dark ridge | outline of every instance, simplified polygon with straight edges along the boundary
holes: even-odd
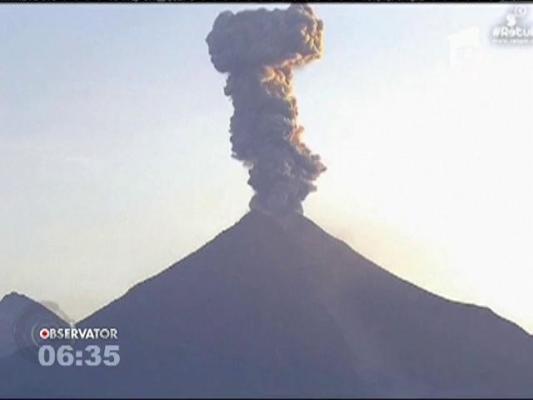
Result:
[[[533,342],[526,332],[487,309],[444,299],[395,276],[371,262],[303,216],[296,213],[282,218],[252,211],[198,250],[160,273],[132,287],[126,294],[79,323],[81,327],[113,326],[119,329],[121,364],[114,368],[71,369],[19,367],[14,356],[0,366],[0,375],[9,379],[10,385],[0,385],[0,395],[23,397],[382,397],[498,397],[531,398],[533,394]]]

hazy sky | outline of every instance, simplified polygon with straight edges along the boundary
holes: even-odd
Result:
[[[35,5],[0,5],[0,295],[16,290],[39,300],[55,301],[74,318],[83,317],[125,292],[131,285],[167,267],[233,224],[246,212],[251,191],[246,184],[247,171],[230,157],[229,120],[233,108],[223,93],[224,77],[211,66],[204,40],[218,12],[255,7],[242,5]],[[487,40],[491,27],[504,19],[508,5],[328,5],[313,6],[325,24],[325,55],[296,75],[296,91],[307,145],[321,155],[329,170],[318,179],[319,190],[304,203],[306,215],[368,257],[400,276],[448,298],[483,304],[533,332],[533,256],[530,250],[533,236],[533,192],[531,188],[531,89],[533,85],[533,47],[492,46]],[[450,36],[457,33],[467,47],[450,47]]]

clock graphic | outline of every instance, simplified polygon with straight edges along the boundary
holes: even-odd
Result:
[[[118,365],[120,361],[119,349],[119,345],[99,345],[94,344],[86,346],[83,350],[75,350],[71,345],[62,345],[56,348],[50,345],[44,345],[39,348],[38,357],[40,366],[49,367],[55,364],[62,367],[75,366],[79,366],[96,367],[100,366],[113,367]]]

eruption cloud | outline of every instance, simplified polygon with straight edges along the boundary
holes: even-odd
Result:
[[[206,38],[212,63],[217,71],[228,74],[224,93],[232,99],[234,110],[230,123],[231,140],[233,157],[243,162],[249,170],[249,183],[255,192],[249,207],[273,214],[284,214],[292,212],[303,212],[302,203],[308,194],[316,189],[313,181],[326,169],[319,156],[312,153],[301,140],[303,129],[297,122],[298,111],[295,97],[292,93],[292,75],[294,69],[321,57],[323,45],[322,35],[323,24],[308,5],[292,4],[287,9],[242,11],[235,14],[226,10],[216,18],[212,30]]]

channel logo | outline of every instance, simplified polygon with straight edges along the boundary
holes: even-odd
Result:
[[[50,336],[49,329],[45,328],[44,328],[39,331],[39,337],[44,340],[47,340],[49,337]]]
[[[42,340],[61,340],[65,339],[70,340],[96,340],[100,339],[105,340],[118,340],[118,329],[106,327],[100,328],[77,328],[73,327],[57,328],[45,328],[47,327],[39,329],[39,338]]]

